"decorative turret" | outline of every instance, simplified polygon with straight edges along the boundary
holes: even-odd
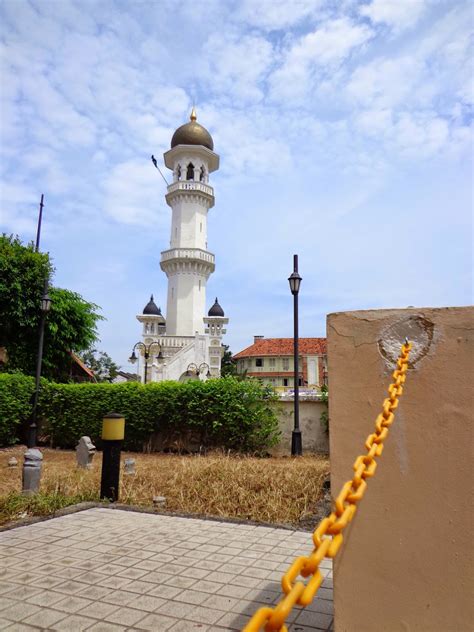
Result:
[[[166,331],[166,321],[161,312],[161,308],[155,304],[153,294],[152,294],[149,301],[143,310],[142,314],[137,315],[137,320],[143,324],[143,328],[142,333],[143,337],[155,336],[164,334]]]
[[[220,305],[216,296],[215,302],[208,312],[208,317],[204,318],[205,327],[205,333],[208,334],[210,339],[209,344],[210,370],[213,377],[220,377],[221,361],[223,355],[222,338],[226,331],[224,325],[228,324],[229,319],[225,318],[224,311]]]

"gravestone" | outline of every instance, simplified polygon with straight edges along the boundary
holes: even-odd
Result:
[[[16,468],[18,465],[18,460],[14,457],[12,456],[8,461],[8,467],[12,468]]]
[[[135,467],[136,463],[134,458],[126,458],[124,461],[124,474],[131,475],[135,475],[136,471]]]
[[[29,448],[24,455],[23,478],[22,490],[24,495],[31,495],[38,492],[40,483],[41,471],[43,456],[39,450],[35,448]]]
[[[78,468],[79,467],[87,469],[91,469],[93,457],[96,451],[96,448],[93,444],[89,436],[84,436],[80,438],[80,439],[76,448],[76,456]]]

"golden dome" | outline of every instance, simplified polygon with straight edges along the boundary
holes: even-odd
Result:
[[[212,151],[214,147],[213,140],[210,134],[203,126],[196,122],[197,117],[196,114],[194,106],[190,116],[190,122],[183,125],[178,128],[173,135],[171,142],[171,149],[178,145],[201,145],[206,147]]]

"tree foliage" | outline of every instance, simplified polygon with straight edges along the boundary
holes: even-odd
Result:
[[[111,381],[115,378],[120,367],[114,363],[111,357],[105,352],[99,351],[95,349],[90,349],[80,355],[81,357],[87,367],[93,371],[98,382],[102,382]]]
[[[46,279],[51,279],[53,267],[47,254],[35,252],[33,244],[23,245],[18,238],[3,234],[0,238],[0,346],[6,348],[8,356],[7,371],[20,370],[29,375],[34,375],[37,355],[41,314],[40,303]],[[71,363],[71,352],[80,352],[89,348],[97,339],[97,322],[102,318],[98,313],[98,306],[85,300],[78,294],[66,289],[50,287],[49,294],[52,300],[51,307],[46,319],[45,327],[42,375],[53,379],[64,381],[69,378]]]
[[[237,373],[237,367],[236,362],[233,358],[232,352],[230,350],[228,345],[222,345],[224,350],[223,356],[221,362],[221,377],[231,376],[235,376]]]

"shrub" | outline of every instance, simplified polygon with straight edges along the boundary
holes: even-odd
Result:
[[[27,376],[20,373],[6,374],[0,373],[0,446],[10,445],[15,443],[18,439],[21,430],[21,426],[26,420],[30,414],[32,409],[31,402],[35,387],[35,381],[33,377]]]
[[[43,382],[40,394],[38,415],[43,419],[42,435],[47,434],[56,447],[73,448],[81,435],[89,435],[100,448],[100,436],[103,414],[113,411],[123,414],[126,419],[124,449],[139,450],[154,432],[163,432],[185,437],[190,431],[198,435],[200,444],[206,447],[218,447],[247,452],[260,452],[278,442],[278,423],[273,407],[276,397],[271,389],[265,387],[255,380],[241,381],[232,377],[202,381],[195,380],[184,383],[171,382],[153,383],[145,385],[134,382],[122,384],[60,384]],[[4,400],[10,402],[10,414],[4,426],[9,429],[8,444],[15,441],[18,426],[30,409],[28,403],[34,388],[34,380],[20,375],[19,381],[26,380],[20,391],[13,375],[2,375],[2,379],[10,383],[10,387],[5,386]],[[29,380],[32,387],[25,387]],[[8,443],[2,438],[1,444]]]

